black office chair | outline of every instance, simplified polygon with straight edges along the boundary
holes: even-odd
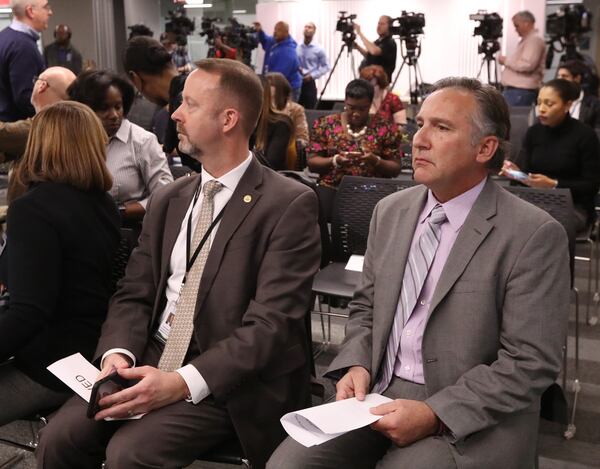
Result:
[[[313,291],[317,296],[318,310],[314,312],[321,315],[321,320],[324,344],[329,343],[331,330],[330,317],[347,317],[347,315],[331,312],[332,303],[338,304],[339,300],[346,301],[351,300],[361,275],[360,272],[346,270],[345,265],[352,254],[364,255],[366,248],[371,217],[376,204],[384,197],[398,191],[416,185],[414,181],[406,180],[352,176],[345,176],[342,180],[335,197],[331,228],[332,232],[332,262],[317,273],[313,283]],[[323,311],[322,305],[319,297],[325,298],[327,305],[327,312]],[[325,332],[324,316],[328,318],[328,333]]]
[[[578,378],[579,374],[579,293],[574,284],[574,269],[576,236],[575,232],[574,209],[570,189],[543,189],[509,186],[507,190],[522,199],[546,211],[562,225],[567,233],[569,246],[571,277],[571,285],[575,300],[575,368],[572,389],[574,393],[571,417],[563,436],[567,439],[573,438],[576,431],[575,419],[578,395],[581,389],[581,385]],[[553,415],[563,416],[566,411],[560,409],[561,394],[555,384],[545,392],[546,398],[546,409],[551,406]],[[563,350],[563,366],[562,389],[567,389],[567,337]],[[553,420],[561,421],[562,417]],[[563,395],[562,400],[566,403]],[[549,394],[554,395],[553,399]],[[544,396],[541,402],[544,403]]]

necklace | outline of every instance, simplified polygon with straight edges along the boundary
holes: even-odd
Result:
[[[365,135],[367,130],[367,126],[366,125],[356,132],[352,131],[350,124],[346,124],[346,128],[349,135],[355,139],[357,139]]]

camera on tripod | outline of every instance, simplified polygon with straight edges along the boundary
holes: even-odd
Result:
[[[503,18],[497,13],[489,13],[485,10],[480,10],[475,14],[469,15],[469,19],[473,21],[478,21],[479,25],[474,28],[473,36],[481,36],[483,40],[478,49],[478,54],[484,54],[490,57],[495,53],[501,49],[498,40],[503,34]]]
[[[402,11],[401,16],[393,19],[389,30],[391,35],[400,37],[401,38],[408,38],[424,34],[425,18],[424,13],[418,13]]]
[[[342,34],[342,39],[350,51],[352,48],[352,46],[356,38],[356,34],[354,30],[354,24],[353,20],[356,19],[357,14],[346,15],[347,11],[339,11],[339,16],[338,20],[336,24],[336,31],[341,32]]]
[[[214,23],[221,22],[221,19],[216,17],[212,18],[208,17],[203,17],[201,21],[201,32],[198,34],[202,37],[206,36],[206,41],[208,45],[213,46],[214,42],[216,36],[222,34],[216,24]]]
[[[168,12],[167,21],[165,25],[165,32],[174,35],[178,46],[187,46],[187,37],[193,33],[195,29],[195,20],[188,18],[185,11],[182,6],[178,6],[175,10]]]
[[[564,5],[556,12],[548,15],[546,21],[546,32],[552,39],[567,38],[573,38],[592,30],[592,13],[582,4],[574,4],[572,5]]]
[[[496,40],[503,36],[503,20],[498,13],[488,13],[484,10],[480,10],[475,14],[469,15],[469,20],[478,21],[479,25],[474,28],[473,36],[481,36],[485,42],[486,41]]]

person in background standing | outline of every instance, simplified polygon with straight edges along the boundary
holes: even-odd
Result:
[[[502,55],[498,56],[498,62],[505,67],[502,73],[501,82],[504,87],[503,95],[509,106],[529,106],[535,103],[538,90],[542,84],[546,52],[544,39],[540,37],[535,27],[535,18],[531,12],[524,10],[514,15],[512,19],[515,29],[521,39],[515,51],[507,56]]]
[[[72,32],[68,25],[60,24],[55,27],[54,35],[55,41],[44,48],[44,56],[47,66],[61,66],[69,69],[77,76],[82,70],[82,55],[71,43]]]
[[[30,101],[34,83],[34,77],[38,76],[45,68],[44,60],[37,46],[40,35],[48,26],[48,19],[52,14],[52,10],[47,0],[11,0],[13,19],[10,25],[0,32],[0,68],[2,72],[0,76],[0,121],[11,122],[31,117],[35,114],[35,110]]]
[[[297,46],[297,51],[302,79],[301,94],[298,102],[306,109],[315,109],[317,102],[317,93],[316,80],[328,72],[330,68],[324,49],[319,45],[313,42],[313,39],[317,28],[313,22],[308,22],[304,28],[304,41]]]

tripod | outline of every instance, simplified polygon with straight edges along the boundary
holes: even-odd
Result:
[[[421,71],[418,62],[418,58],[421,53],[421,47],[420,42],[417,36],[401,37],[400,38],[401,53],[403,61],[390,88],[394,89],[396,83],[403,69],[407,65],[408,65],[410,98],[412,104],[418,104],[419,98],[422,98],[423,92],[423,81]]]
[[[328,76],[324,86],[320,94],[316,104],[316,109],[318,109],[328,85],[335,70],[338,64],[340,58],[345,48],[346,48],[349,56],[351,55],[352,51],[353,44],[353,40],[350,42],[349,40],[348,42],[344,41],[341,46],[333,66]]]
[[[488,83],[498,89],[499,89],[498,74],[498,66],[494,55],[500,48],[498,41],[494,40],[484,39],[478,49],[478,54],[484,54],[481,63],[477,77],[478,80],[481,75],[484,65],[487,65],[487,71]],[[492,67],[494,72],[492,82]]]

